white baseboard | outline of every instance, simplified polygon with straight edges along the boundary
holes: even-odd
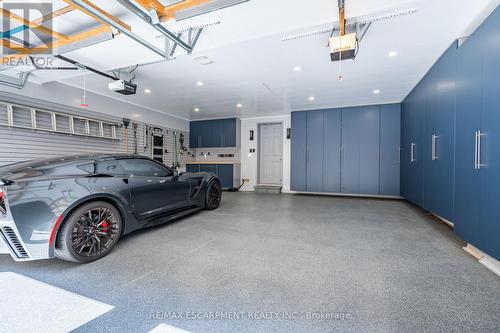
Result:
[[[467,244],[467,246],[462,248],[464,249],[464,250],[473,256],[484,266],[499,276],[500,276],[500,261],[488,255],[477,248],[470,244]]]

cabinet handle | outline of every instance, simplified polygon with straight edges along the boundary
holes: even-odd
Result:
[[[415,162],[415,148],[416,144],[412,142],[411,145],[411,161],[412,163]]]
[[[436,152],[436,148],[438,136],[435,134],[433,134],[432,137],[432,155],[431,157],[433,161],[438,159]]]
[[[477,168],[478,170],[485,166],[485,164],[482,164],[481,151],[481,145],[482,137],[486,135],[480,131],[482,130],[478,130],[476,136],[477,134],[477,140],[476,138],[477,144]]]
[[[401,149],[402,151],[401,146],[398,150],[398,158],[397,163],[400,164],[401,162]]]
[[[474,168],[476,171],[479,167],[478,166],[478,131],[476,131],[475,134],[475,139],[474,162]]]

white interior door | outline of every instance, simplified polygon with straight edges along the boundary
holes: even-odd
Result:
[[[263,124],[259,125],[259,184],[273,184],[282,185],[282,171],[283,169],[282,164],[283,142],[283,128],[281,123],[276,124]]]

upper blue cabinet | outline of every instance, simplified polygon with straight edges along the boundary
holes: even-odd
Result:
[[[227,119],[208,120],[200,121],[194,121],[190,122],[190,148],[210,148],[233,147],[239,147],[240,120],[233,118],[229,118]]]

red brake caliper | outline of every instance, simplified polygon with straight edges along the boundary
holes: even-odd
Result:
[[[102,222],[101,227],[101,231],[103,232],[107,232],[108,228],[107,230],[108,224],[108,220],[107,222],[106,220]]]

